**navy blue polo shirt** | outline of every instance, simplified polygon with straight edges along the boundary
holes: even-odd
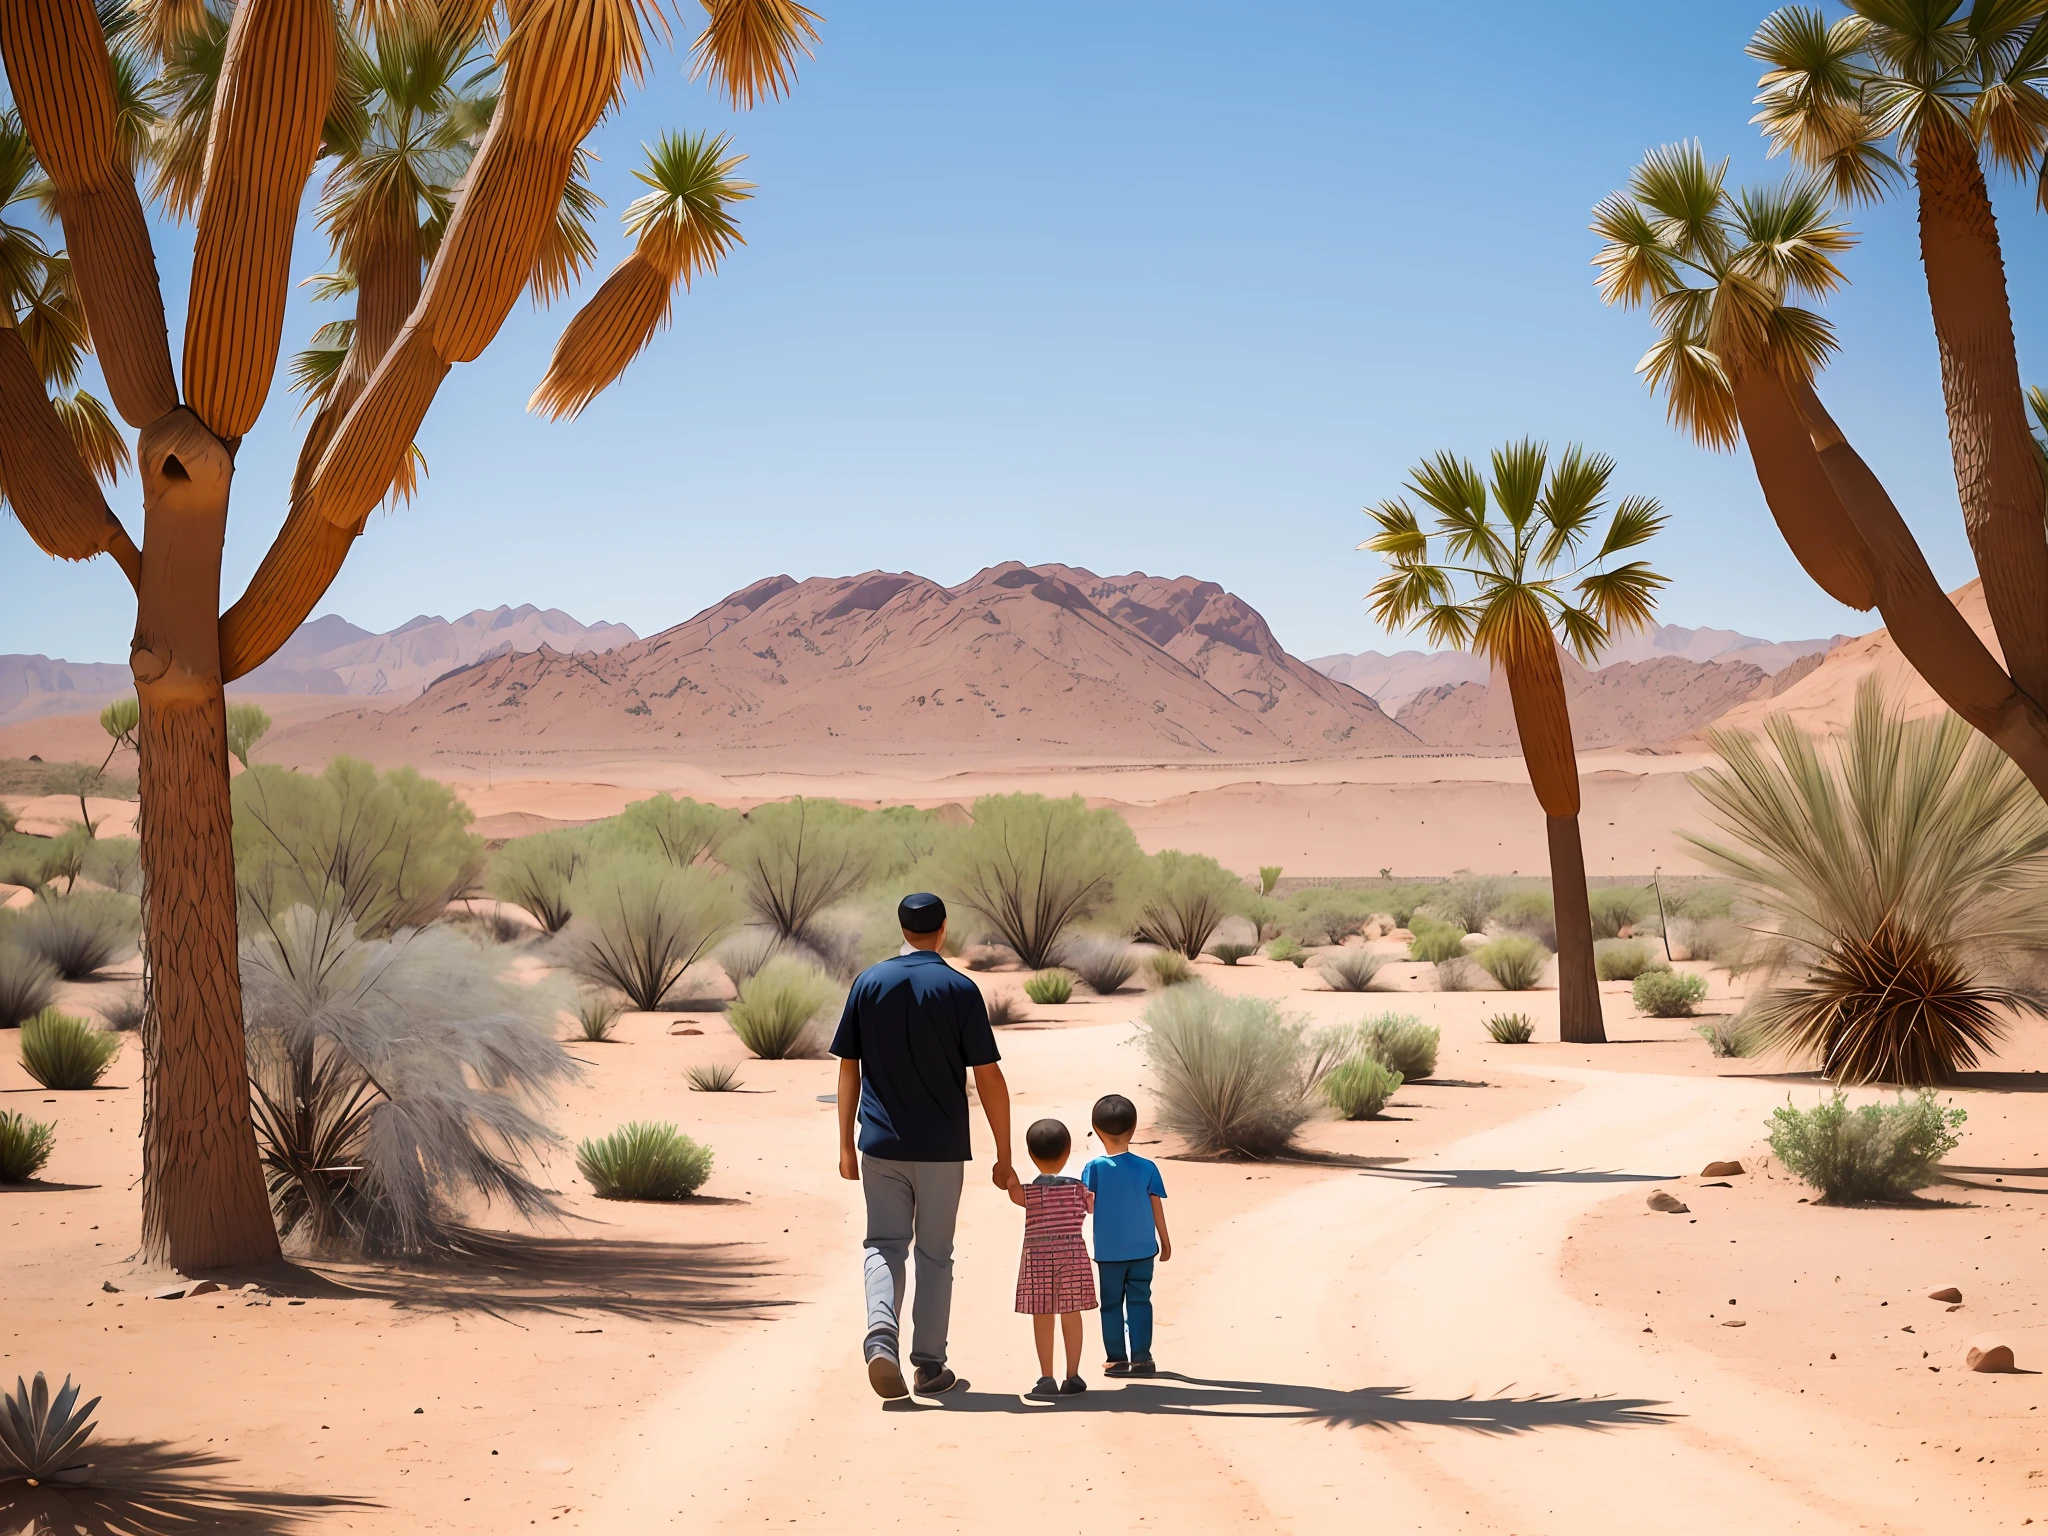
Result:
[[[966,1069],[996,1063],[1000,1058],[982,995],[975,983],[951,968],[937,952],[913,951],[868,967],[853,983],[831,1049],[833,1055],[862,1063],[859,1150],[882,1159],[917,1162],[971,1161]]]

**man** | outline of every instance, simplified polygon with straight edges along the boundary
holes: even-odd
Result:
[[[870,1383],[885,1400],[909,1396],[900,1362],[899,1331],[907,1254],[915,1245],[916,1263],[911,1352],[917,1394],[939,1395],[958,1383],[946,1365],[954,1233],[965,1164],[972,1160],[965,1078],[970,1069],[996,1145],[992,1182],[1006,1192],[1013,1181],[1009,1096],[982,994],[972,981],[952,969],[939,952],[946,934],[946,910],[939,896],[916,892],[899,903],[899,923],[909,950],[867,969],[854,981],[831,1050],[841,1060],[837,1098],[841,1177],[862,1182],[867,1214],[864,1265],[868,1325],[864,1349]]]

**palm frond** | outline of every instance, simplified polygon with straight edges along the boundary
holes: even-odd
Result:
[[[157,114],[153,127],[151,158],[155,167],[150,193],[173,218],[186,218],[196,210],[204,184],[206,155],[215,96],[225,61],[228,21],[201,0],[157,0],[160,24],[146,21],[142,31],[160,62],[150,101]]]
[[[69,396],[57,396],[50,402],[77,450],[82,463],[103,484],[110,486],[132,465],[131,451],[123,434],[103,403],[93,394],[80,390]]]
[[[737,108],[752,108],[761,97],[781,97],[794,82],[797,57],[810,57],[818,37],[817,24],[822,18],[794,0],[699,0],[708,16],[705,27],[693,43],[693,79],[708,76]]]
[[[1519,532],[1536,512],[1543,497],[1545,472],[1547,464],[1547,446],[1525,438],[1496,449],[1491,457],[1491,489],[1493,501],[1512,528]]]
[[[1633,561],[1609,570],[1585,574],[1577,584],[1586,609],[1607,634],[1646,628],[1653,618],[1657,592],[1668,583],[1668,579],[1653,571],[1645,562]]]
[[[1728,160],[1709,164],[1699,140],[1664,145],[1647,153],[1630,179],[1630,194],[1652,216],[1651,225],[1659,240],[1677,256],[1691,262],[1716,265],[1726,256],[1727,232],[1722,215],[1728,197],[1724,186]]]
[[[595,157],[579,145],[573,159],[571,173],[565,183],[557,216],[539,250],[529,288],[535,307],[545,307],[566,294],[596,259],[597,247],[589,225],[604,202],[590,183],[589,171]]]
[[[306,395],[300,413],[325,406],[333,386],[346,364],[352,344],[355,324],[352,319],[325,323],[315,331],[310,345],[293,355],[288,365],[288,382],[290,390]]]
[[[1577,546],[1602,506],[1615,468],[1614,460],[1603,454],[1589,454],[1578,444],[1569,445],[1555,467],[1541,497],[1541,509],[1548,528],[1536,559],[1542,567],[1549,567]]]
[[[1607,533],[1594,557],[1595,562],[1602,562],[1614,555],[1642,545],[1662,529],[1667,520],[1656,497],[1631,496],[1623,499],[1609,525]]]
[[[1681,337],[1663,338],[1647,352],[1637,366],[1637,373],[1644,376],[1652,389],[1665,394],[1668,420],[1704,446],[1723,451],[1732,450],[1740,440],[1740,428],[1729,378],[1718,357],[1708,348]]]
[[[1603,241],[1593,260],[1597,288],[1605,302],[1631,308],[1681,286],[1678,262],[1641,206],[1625,194],[1614,193],[1595,206],[1592,229]]]
[[[1795,295],[1822,297],[1844,285],[1847,279],[1833,258],[1854,247],[1856,237],[1845,225],[1829,221],[1830,212],[1823,188],[1811,178],[1786,181],[1764,189],[1744,188],[1736,200],[1734,223],[1740,235],[1740,249],[1732,264],[1736,269],[1769,285],[1778,296]]]
[[[86,318],[75,288],[70,261],[61,255],[45,256],[35,283],[15,296],[19,309],[16,325],[24,346],[46,385],[62,390],[75,386],[91,343]]]
[[[1359,549],[1382,554],[1395,561],[1412,562],[1426,558],[1428,537],[1420,527],[1415,511],[1403,501],[1395,499],[1365,509],[1366,515],[1374,521],[1380,531],[1358,545]]]

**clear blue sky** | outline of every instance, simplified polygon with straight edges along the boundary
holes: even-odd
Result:
[[[1014,7],[941,0],[818,0],[829,25],[792,98],[733,118],[670,56],[597,140],[607,210],[598,280],[615,259],[639,144],[667,126],[731,128],[761,191],[743,210],[748,245],[678,306],[676,326],[574,425],[548,425],[523,413],[568,310],[518,310],[484,358],[449,377],[421,436],[433,472],[416,504],[377,516],[321,609],[381,630],[421,613],[527,601],[654,632],[757,577],[909,568],[950,583],[1007,558],[1215,578],[1252,601],[1297,654],[1385,646],[1360,603],[1378,561],[1356,552],[1363,503],[1395,491],[1407,466],[1439,446],[1475,452],[1514,434],[1583,440],[1618,457],[1621,488],[1658,494],[1675,516],[1653,557],[1674,579],[1660,617],[1784,638],[1871,627],[1822,596],[1782,548],[1743,457],[1708,455],[1676,437],[1631,372],[1650,338],[1644,317],[1603,310],[1591,286],[1588,211],[1652,145],[1696,135],[1749,178],[1777,174],[1748,120],[1756,68],[1741,52],[1764,1],[1392,4],[1381,0],[1050,0]],[[1831,308],[1847,345],[1823,392],[1916,527],[1945,583],[1968,579],[1909,198],[1854,213],[1853,289]],[[99,661],[125,657],[133,605],[111,565],[53,566],[11,521],[0,527],[0,648]],[[281,386],[241,454],[226,583],[238,592],[277,524],[302,423]],[[1998,189],[2010,271],[2048,271],[2048,224],[2015,184]],[[2013,284],[2028,379],[2048,383],[2043,285]],[[160,231],[160,263],[178,326],[190,230]],[[302,275],[328,265],[308,220],[294,262]],[[295,303],[286,348],[329,314]],[[134,481],[116,499],[136,527]]]

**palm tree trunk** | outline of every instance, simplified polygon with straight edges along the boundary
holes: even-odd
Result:
[[[1785,542],[1808,575],[1833,599],[1865,612],[1878,603],[1870,553],[1817,458],[1806,423],[1793,405],[1784,380],[1768,369],[1732,369],[1730,382],[1744,438],[1768,506]]]
[[[1587,883],[1579,828],[1580,786],[1561,667],[1556,647],[1546,630],[1540,643],[1529,647],[1529,654],[1502,661],[1523,753],[1534,791],[1546,815],[1559,963],[1559,1024],[1561,1041],[1580,1043],[1606,1042],[1594,963]]]
[[[184,1270],[275,1261],[280,1251],[259,1165],[250,1105],[239,980],[224,699],[218,648],[219,576],[233,463],[228,451],[189,411],[180,408],[144,430],[139,446],[147,523],[132,665],[138,689],[144,928],[149,967],[143,1040],[145,1052],[143,1250]]]
[[[1915,152],[1921,247],[1939,354],[1956,480],[1967,532],[1983,579],[1988,607],[2011,678],[2031,699],[2048,700],[2048,535],[2044,535],[2041,481],[2027,424],[1998,228],[1975,144],[1952,130],[1931,132]]]

